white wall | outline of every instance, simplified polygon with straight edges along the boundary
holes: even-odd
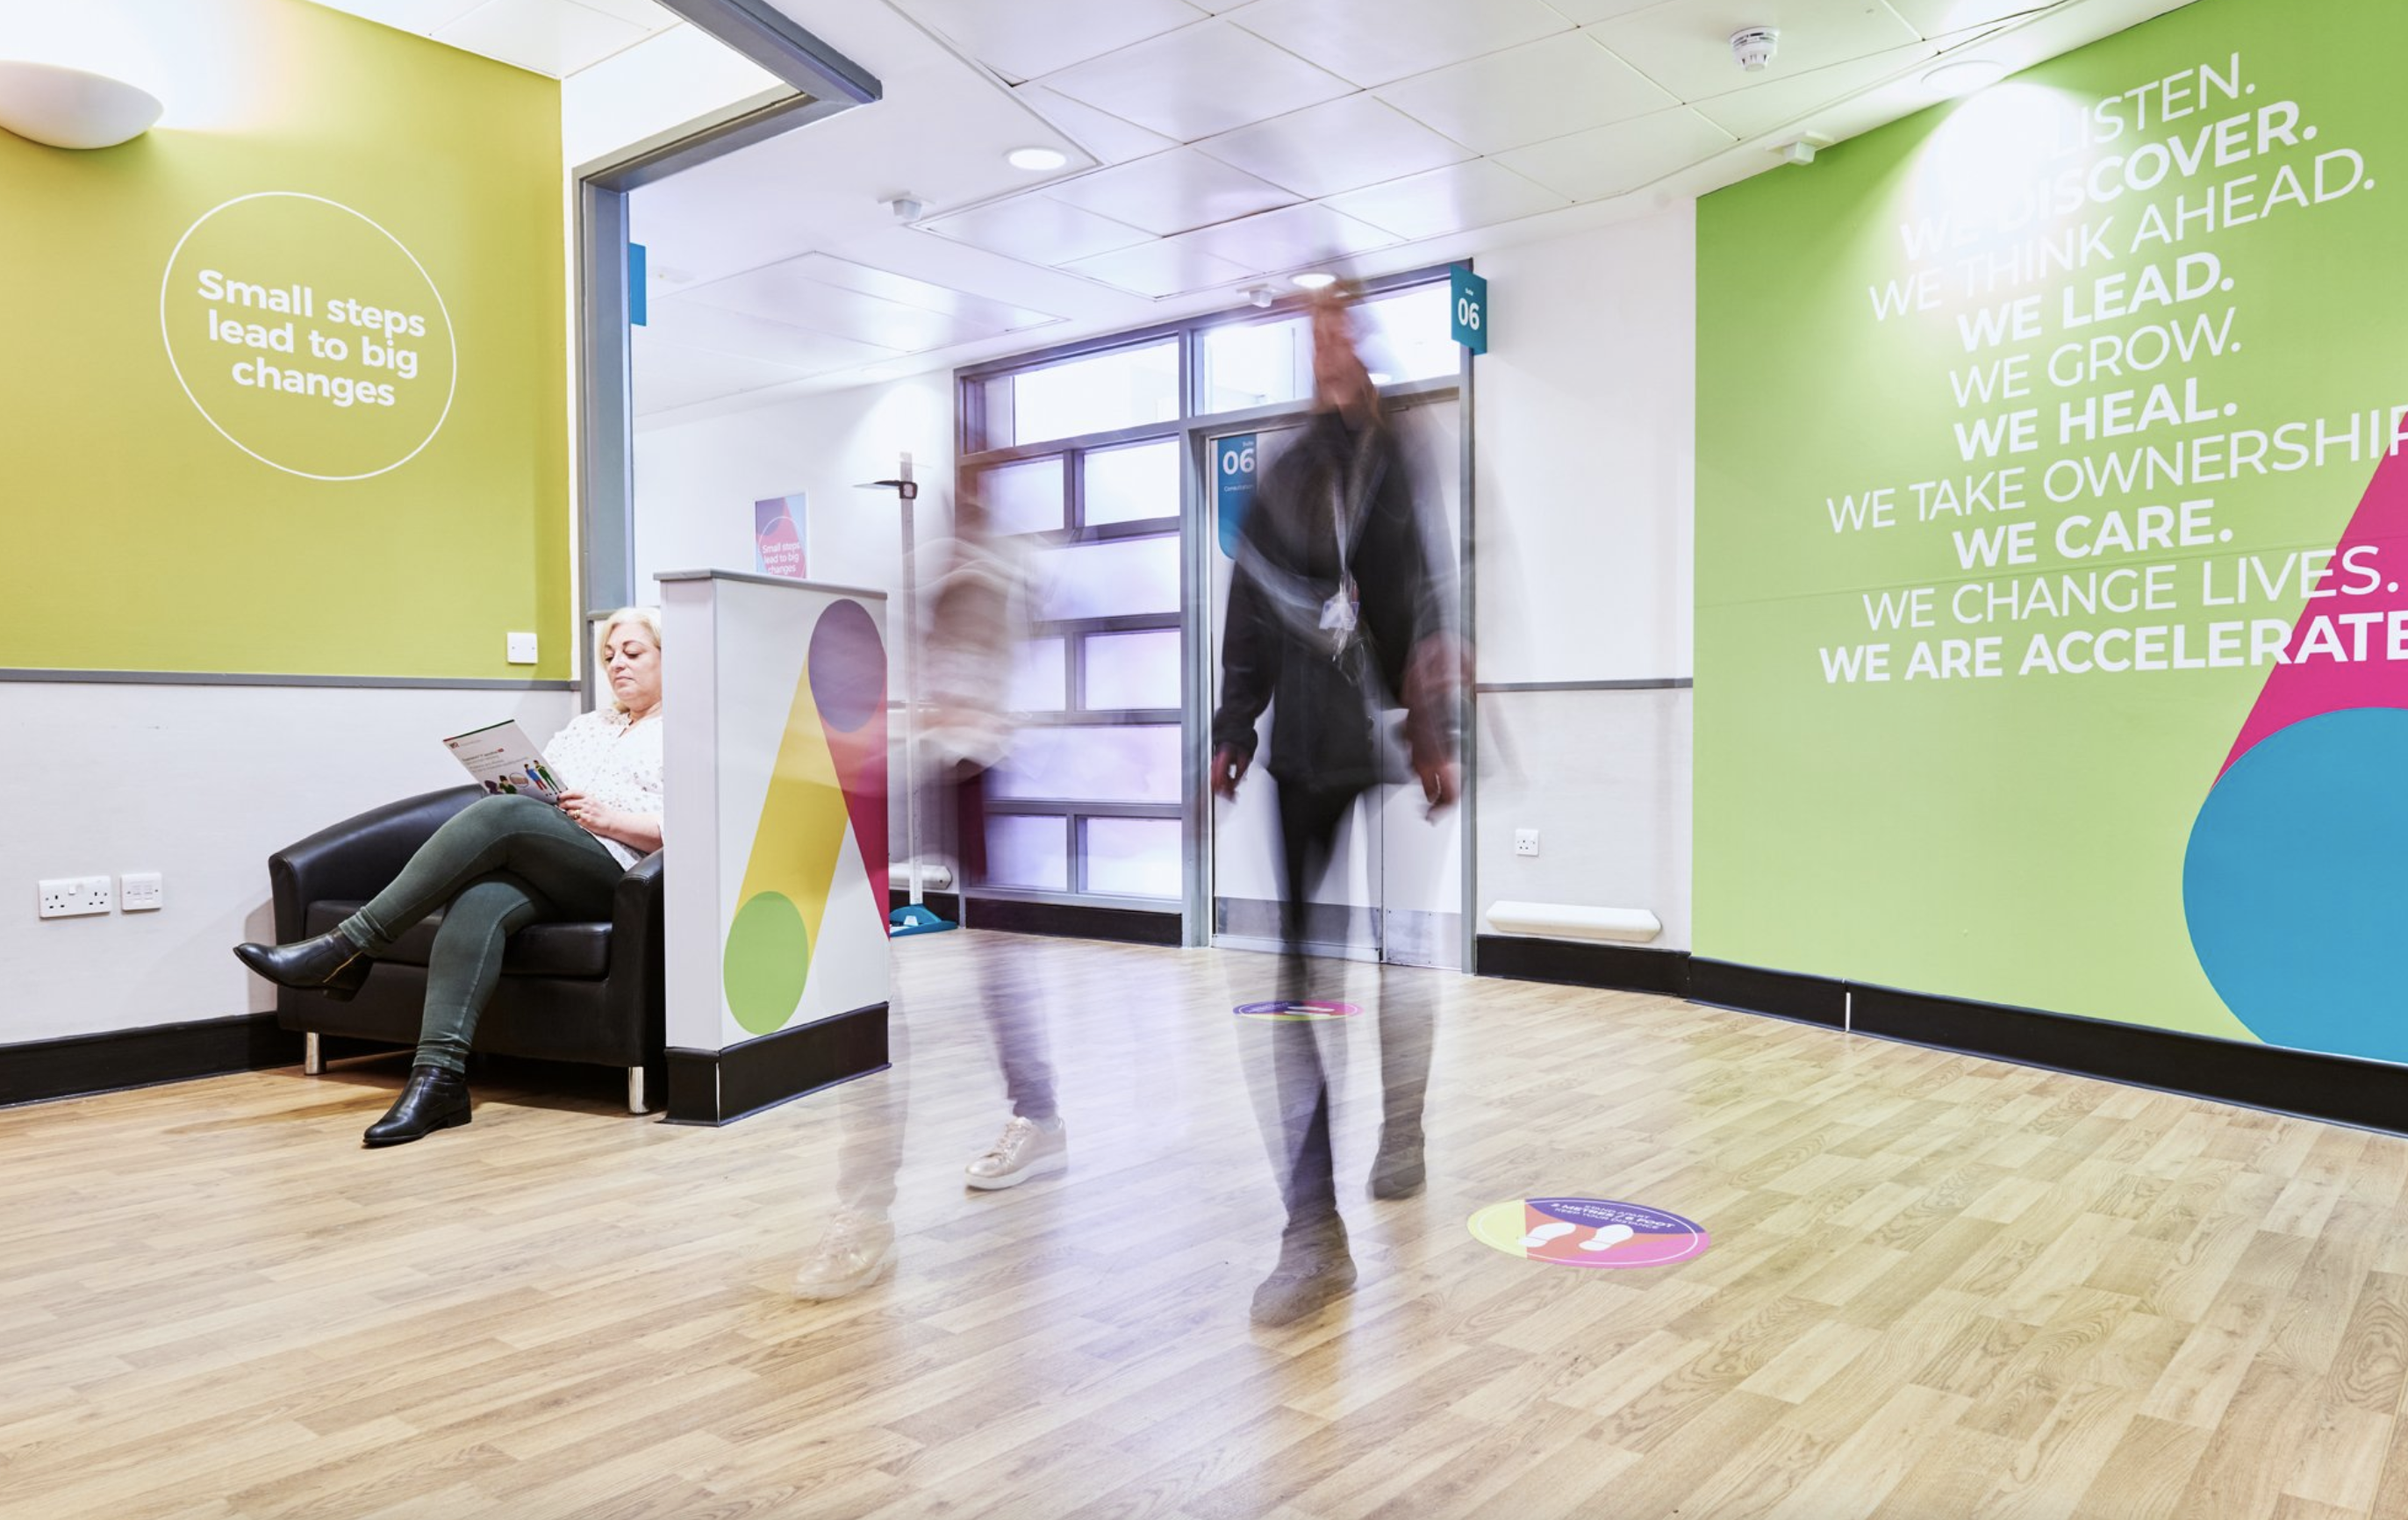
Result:
[[[754,570],[753,502],[774,496],[804,494],[806,567],[810,580],[889,593],[890,695],[901,693],[901,522],[895,493],[857,490],[857,483],[894,476],[902,452],[910,452],[922,490],[915,515],[924,580],[942,566],[941,543],[951,532],[954,451],[953,381],[940,371],[665,427],[638,424],[635,443],[635,546],[638,595],[656,600],[655,573],[692,568]],[[951,831],[932,790],[923,789],[921,825],[922,854],[932,862],[950,858]],[[890,856],[909,859],[902,788],[891,788]],[[892,730],[891,775],[900,777],[903,765],[899,731]]]
[[[542,740],[575,711],[574,693],[543,691],[0,682],[0,796],[9,799],[0,853],[8,868],[0,917],[0,962],[9,972],[0,1001],[0,1044],[242,1014],[273,1007],[273,991],[244,971],[229,952],[238,940],[273,938],[266,858],[272,851],[376,804],[459,783],[464,775],[439,742],[442,736],[513,717]],[[161,871],[165,907],[154,912],[45,921],[36,917],[36,882],[42,878]]]
[[[809,579],[900,594],[901,532],[896,495],[855,489],[859,482],[892,477],[903,452],[910,452],[922,488],[917,515],[922,544],[938,543],[950,531],[954,451],[953,379],[949,373],[931,373],[666,427],[638,426],[635,447],[635,552],[638,595],[652,596],[656,572],[693,568],[754,569],[753,502],[800,493],[807,495],[805,541]]]
[[[1475,267],[1489,280],[1496,315],[1489,353],[1476,361],[1481,678],[1489,681],[1563,681],[1689,676],[1692,670],[1695,402],[1695,207],[1686,204],[1659,215],[1571,237],[1479,255]]]
[[[1484,683],[1565,683],[1684,678],[1692,675],[1695,390],[1695,208],[1686,205],[1651,218],[1478,256],[1496,314],[1489,354],[1475,363],[1479,675]],[[1687,948],[1690,864],[1690,702],[1686,690],[1572,690],[1484,695],[1477,862],[1480,908],[1509,898],[1652,911],[1666,924],[1659,948]],[[1512,853],[1514,829],[1539,828],[1541,853],[1535,860]]]

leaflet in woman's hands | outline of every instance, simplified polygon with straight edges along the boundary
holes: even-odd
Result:
[[[528,796],[555,806],[565,787],[515,721],[508,721],[445,739],[444,744],[488,794]]]

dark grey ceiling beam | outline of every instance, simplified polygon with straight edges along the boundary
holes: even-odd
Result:
[[[819,100],[868,104],[882,98],[882,82],[765,0],[660,0],[664,7],[790,85]]]

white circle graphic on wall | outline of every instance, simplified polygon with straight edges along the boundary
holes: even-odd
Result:
[[[370,479],[405,465],[430,445],[449,417],[458,382],[457,337],[441,294],[419,259],[379,222],[343,203],[301,192],[267,191],[234,197],[207,211],[186,230],[170,253],[160,288],[160,327],[171,367],[188,397],[216,432],[254,459],[287,473],[328,482]]]

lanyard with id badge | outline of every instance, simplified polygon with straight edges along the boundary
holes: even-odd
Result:
[[[1332,663],[1343,663],[1355,643],[1360,623],[1360,591],[1350,567],[1352,550],[1368,516],[1368,501],[1375,478],[1370,448],[1370,436],[1367,431],[1354,459],[1354,467],[1331,483],[1330,501],[1333,539],[1337,553],[1338,587],[1320,608],[1319,628],[1330,637]]]

